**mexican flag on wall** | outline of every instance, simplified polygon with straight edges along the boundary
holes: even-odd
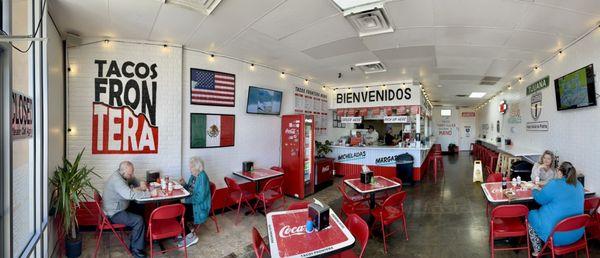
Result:
[[[190,148],[202,148],[223,147],[234,146],[235,126],[235,115],[206,114],[192,113],[190,123],[191,128],[190,137]]]

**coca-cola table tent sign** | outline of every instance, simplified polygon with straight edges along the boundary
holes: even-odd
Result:
[[[340,220],[334,212],[330,209],[330,226],[320,231],[306,232],[306,223],[308,219],[308,209],[300,209],[298,210],[282,211],[272,212],[267,214],[267,223],[269,242],[271,257],[306,257],[321,256],[340,252],[350,248],[354,245],[355,239],[349,230]]]

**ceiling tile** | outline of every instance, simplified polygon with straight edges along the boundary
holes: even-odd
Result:
[[[409,27],[432,26],[434,25],[433,9],[433,0],[404,0],[402,1],[390,1],[385,3],[385,8],[389,17],[390,17],[395,28],[400,29]]]
[[[81,1],[49,1],[49,11],[53,14],[52,17],[59,26],[59,29],[63,32],[63,36],[67,32],[75,33],[81,36],[96,37],[114,36],[116,33],[114,32],[116,28],[112,26],[110,22],[106,22],[106,18],[109,14],[108,7],[108,0],[91,1],[87,2]]]
[[[155,24],[150,37],[151,40],[172,42],[176,42],[178,43],[183,42],[188,39],[190,35],[198,25],[206,16],[202,13],[185,8],[168,4],[162,6],[156,20]]]
[[[567,0],[569,1],[561,0],[535,0],[536,4],[541,4],[550,5],[566,9],[585,13],[592,14],[600,15],[600,1],[594,0]]]
[[[200,24],[195,33],[185,44],[194,48],[198,48],[211,51],[219,50],[226,43],[245,29],[255,21],[264,15],[271,9],[276,7],[282,0],[264,0],[258,1],[236,0],[221,1],[219,6]],[[190,28],[192,31],[194,28]]]
[[[358,34],[345,18],[340,14],[333,16],[318,21],[303,29],[284,38],[281,41],[293,49],[300,51],[335,41],[342,39],[351,38],[358,36]]]
[[[516,28],[519,29],[535,31],[559,35],[566,35],[574,37],[580,36],[588,30],[596,25],[600,19],[600,15],[588,15],[548,6],[534,5],[529,9],[527,14],[522,21]]]
[[[507,42],[506,46],[510,48],[518,48],[527,50],[553,52],[561,48],[575,39],[576,38],[564,36],[557,36],[549,34],[541,33],[530,31],[523,31],[517,30],[512,33],[511,38]]]
[[[457,0],[453,1],[443,0],[434,0],[434,11],[435,25],[442,26],[473,26],[482,27],[503,28],[512,29],[518,22],[525,13],[526,7],[531,3],[524,1],[510,1],[488,0]]]
[[[457,68],[465,74],[474,74],[472,75],[482,74],[482,75],[486,72],[488,68],[491,63],[490,59],[475,58],[465,57],[454,57],[438,56],[437,59],[437,67]]]
[[[386,49],[374,51],[372,52],[377,56],[383,61],[390,61],[398,59],[424,58],[430,57],[434,57],[435,53],[435,48],[432,46],[416,46],[412,47],[403,47]]]
[[[503,77],[505,76],[514,69],[517,65],[521,63],[521,61],[519,60],[514,60],[494,59],[485,74],[486,76],[490,76]]]
[[[280,39],[297,31],[320,19],[333,15],[340,12],[331,2],[320,0],[289,0],[256,22],[252,27],[256,30],[276,39]],[[309,11],[304,11],[299,15],[299,10],[311,10]]]
[[[316,59],[320,59],[325,58],[337,56],[350,53],[363,51],[367,49],[362,42],[358,37],[343,39],[331,42],[318,46],[308,49],[301,51],[304,53]]]
[[[148,39],[155,19],[162,4],[161,2],[157,1],[120,0],[109,0],[109,9],[110,19],[112,26],[115,30],[116,37],[129,38]],[[120,26],[123,24],[127,24],[127,26]]]
[[[447,27],[445,28],[437,28],[435,31],[436,45],[468,45],[491,46],[503,46],[506,41],[510,38],[512,30],[503,29],[483,28],[455,27]]]
[[[435,37],[435,28],[412,28],[410,29],[397,29],[392,33],[388,33],[371,36],[362,38],[364,44],[371,50],[379,50],[400,47],[412,46],[433,45]]]

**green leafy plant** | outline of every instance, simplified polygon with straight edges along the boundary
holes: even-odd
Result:
[[[85,150],[84,148],[77,156],[74,162],[70,162],[67,158],[63,158],[63,166],[59,166],[55,171],[53,177],[49,179],[50,183],[54,186],[51,203],[57,214],[57,218],[62,227],[61,231],[71,239],[76,239],[78,230],[77,214],[77,210],[80,206],[80,202],[85,201],[86,191],[96,190],[91,182],[91,176],[100,177],[93,170],[93,168],[88,168],[80,164],[82,155]]]
[[[328,153],[332,152],[331,146],[332,144],[330,141],[326,140],[325,143],[322,143],[318,141],[315,141],[316,148],[318,157],[325,157]]]

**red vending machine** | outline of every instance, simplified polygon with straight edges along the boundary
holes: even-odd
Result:
[[[284,185],[283,189],[285,194],[302,199],[314,192],[314,121],[312,115],[282,115],[282,167],[284,170]]]

